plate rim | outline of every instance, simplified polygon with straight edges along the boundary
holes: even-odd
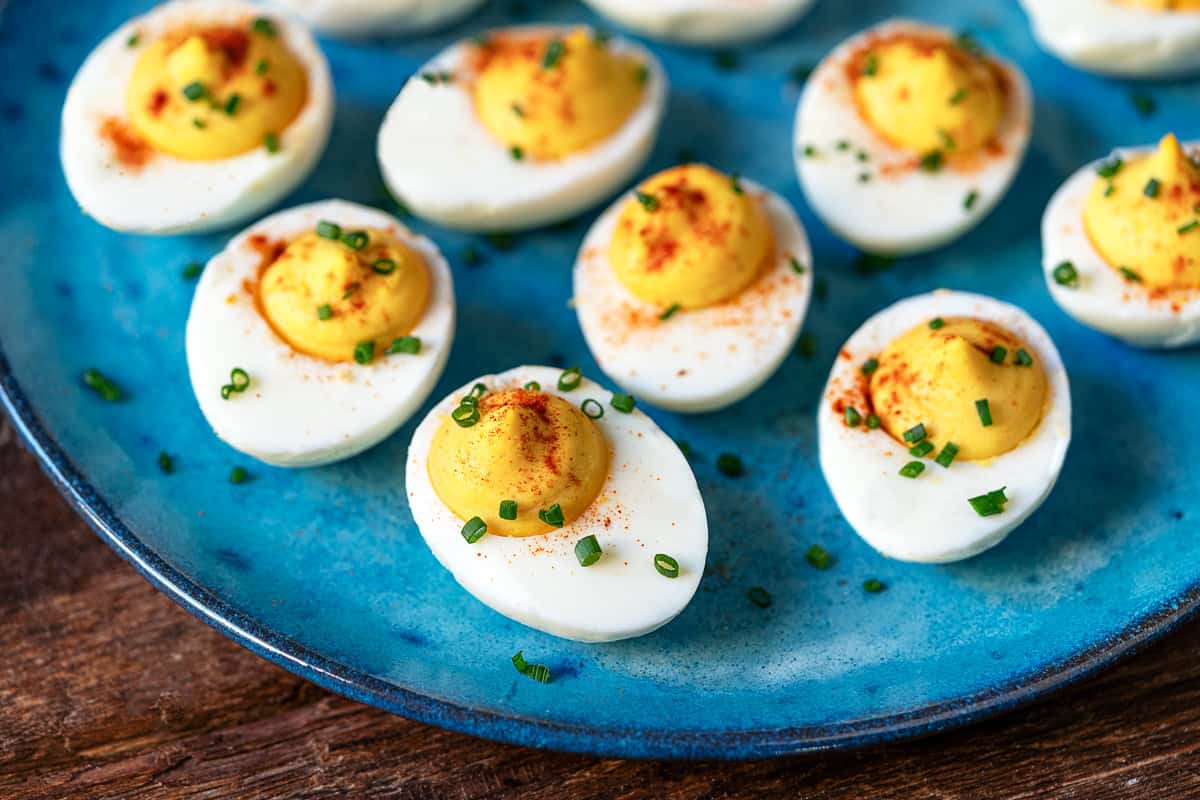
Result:
[[[97,535],[162,593],[193,616],[255,654],[334,693],[416,721],[491,740],[527,746],[608,757],[739,760],[790,755],[812,755],[913,738],[953,729],[1023,706],[1092,675],[1158,640],[1200,613],[1200,579],[1147,614],[1089,648],[988,689],[896,713],[822,725],[730,731],[680,731],[588,726],[475,708],[439,698],[378,678],[350,665],[326,657],[260,623],[183,574],[150,548],[121,520],[44,427],[17,380],[0,341],[0,404],[52,483]]]

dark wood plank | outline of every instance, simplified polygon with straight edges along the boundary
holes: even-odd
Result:
[[[557,800],[561,798],[734,798],[787,797],[931,800],[949,798],[1155,798],[1181,800],[1200,797],[1200,627],[1193,624],[1134,659],[1049,701],[973,727],[932,738],[833,757],[730,764],[633,762],[548,753],[483,741],[409,722],[328,693],[257,658],[190,617],[151,587],[85,528],[0,421],[0,670],[0,796],[30,798],[421,798]]]

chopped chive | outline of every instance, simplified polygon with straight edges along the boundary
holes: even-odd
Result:
[[[925,468],[923,463],[918,461],[911,461],[902,466],[898,474],[906,478],[915,479],[923,472]]]
[[[525,113],[523,109],[519,104],[514,102],[510,105],[511,109],[516,116],[520,118],[525,118]]]
[[[319,221],[316,227],[316,233],[319,237],[335,241],[340,240],[342,233],[341,227],[335,223],[327,221]]]
[[[844,411],[844,419],[846,426],[853,428],[858,426],[862,422],[862,418],[859,412],[855,408],[847,406]]]
[[[949,99],[949,105],[957,105],[964,101],[968,95],[968,89],[959,87]]]
[[[333,314],[330,304],[323,304],[317,307],[317,315],[318,319],[323,321],[331,318]]]
[[[820,570],[828,570],[833,564],[833,556],[821,546],[813,543],[805,552],[805,559],[808,564],[814,568]]]
[[[865,592],[873,594],[883,592],[886,588],[887,585],[877,579],[872,578],[864,581],[862,587]]]
[[[382,275],[389,275],[393,273],[397,267],[396,262],[392,259],[383,258],[373,261],[372,268],[375,273]]]
[[[357,282],[351,282],[346,288],[342,296],[342,300],[348,299],[361,288],[361,284]]]
[[[518,651],[511,660],[517,671],[523,675],[544,684],[549,683],[552,677],[549,669],[543,665],[537,664],[528,664],[524,658],[522,651]]]
[[[975,407],[981,423],[983,427],[987,427],[992,426],[993,422],[989,402],[986,398],[975,401]]]
[[[760,608],[766,609],[772,605],[772,598],[769,592],[765,588],[758,586],[750,588],[747,592],[748,599],[755,605]]]
[[[1052,277],[1058,285],[1069,287],[1074,287],[1078,285],[1079,279],[1078,273],[1072,262],[1068,261],[1062,261],[1054,269],[1052,273]]]
[[[265,148],[269,153],[274,154],[280,152],[280,142],[277,134],[272,132],[266,134],[264,141]]]
[[[502,500],[499,505],[498,516],[502,519],[511,521],[516,519],[518,514],[518,504],[513,500]]]
[[[807,158],[812,158],[818,156],[818,151],[816,147],[812,145],[806,145],[803,149],[803,155]]]
[[[847,151],[850,147],[850,141],[842,139],[844,140],[838,140],[835,145],[836,149],[840,151]]]
[[[1118,173],[1123,165],[1123,160],[1118,156],[1114,156],[1100,164],[1096,171],[1098,176],[1105,178],[1112,178]]]
[[[989,516],[998,514],[1003,511],[1003,507],[1007,502],[1007,498],[1005,494],[1005,489],[1001,488],[978,496],[969,498],[968,501],[971,506],[979,516]]]
[[[203,130],[207,127],[207,123],[203,120],[198,118],[193,118],[192,123],[195,128]]]
[[[185,98],[192,102],[200,101],[207,93],[203,84],[198,81],[193,81],[183,87],[182,92]]]
[[[234,116],[240,104],[241,99],[239,93],[233,93],[227,100],[224,106],[224,110],[227,115]]]
[[[728,477],[735,478],[745,475],[745,468],[743,462],[736,454],[728,453],[722,453],[718,456],[716,464],[719,472]]]
[[[952,442],[947,442],[934,460],[944,468],[949,468],[953,462],[959,451],[959,447]]]
[[[664,321],[668,320],[678,312],[681,308],[680,304],[676,303],[670,306],[661,313],[659,317],[660,321]]]
[[[1150,178],[1144,186],[1143,193],[1147,198],[1156,198],[1159,194],[1161,185],[1159,180],[1155,178]]]
[[[962,31],[957,34],[955,41],[956,45],[972,56],[981,57],[983,50],[970,31]]]
[[[652,194],[643,192],[639,190],[635,190],[635,194],[636,198],[646,211],[651,212],[656,211],[659,206],[659,202],[656,196]]]
[[[265,36],[274,37],[277,33],[273,22],[269,19],[263,17],[259,17],[254,20],[251,27],[254,32]]]
[[[902,436],[905,442],[912,444],[917,443],[927,438],[927,432],[922,422],[903,432]]]
[[[250,378],[247,372],[240,367],[236,367],[231,370],[230,376],[230,383],[222,386],[220,392],[222,399],[228,400],[232,394],[244,392],[250,386]]]
[[[467,521],[463,526],[461,530],[461,534],[468,544],[473,544],[481,538],[487,533],[487,525],[480,517],[474,516]]]
[[[385,352],[386,355],[401,354],[415,355],[420,353],[422,343],[420,337],[408,335],[394,339]]]
[[[510,149],[510,154],[511,158],[515,161],[522,161],[524,158],[524,152],[522,147],[513,145]]]
[[[564,370],[560,375],[557,382],[557,386],[560,391],[572,391],[580,386],[582,379],[582,369],[576,366]]]
[[[866,76],[875,76],[878,71],[878,56],[874,53],[868,53],[865,59],[862,71],[862,74]]]
[[[477,405],[473,403],[461,403],[450,415],[452,420],[461,427],[470,427],[479,422],[480,416]]]
[[[375,342],[369,340],[357,343],[354,349],[354,359],[358,364],[363,365],[370,364],[374,357]]]
[[[611,398],[610,403],[614,409],[622,413],[631,413],[635,407],[636,401],[632,394],[614,393]]]
[[[978,198],[978,192],[975,190],[970,190],[964,198],[963,205],[964,209],[970,211],[974,206]]]
[[[1128,267],[1123,266],[1119,267],[1119,271],[1126,280],[1130,282],[1141,283],[1142,281],[1140,274]]]
[[[491,38],[486,34],[480,33],[471,37],[473,43],[480,48],[486,48],[491,46]]]
[[[803,84],[813,72],[813,68],[811,64],[807,63],[801,63],[791,68],[788,72],[788,77],[791,82],[797,84]]]
[[[1002,364],[1006,360],[1008,351],[1005,347],[996,344],[993,348],[990,354],[990,359],[992,363]]]
[[[933,451],[934,447],[933,443],[926,439],[913,446],[909,450],[910,455],[920,458],[926,457],[929,453]]]
[[[794,273],[799,274],[804,274],[805,270],[804,266],[800,263],[798,259],[794,257],[790,257],[790,264]]]
[[[862,183],[866,183],[870,182],[871,178],[870,173],[863,172],[858,174],[858,182]]]
[[[554,503],[549,508],[540,510],[538,515],[540,520],[546,524],[556,528],[561,528],[564,523],[564,516],[560,504]]]
[[[131,49],[137,47],[140,42],[140,34],[136,32],[128,37],[126,41],[126,46]]]
[[[869,155],[866,151],[860,150],[856,154],[856,158],[859,162],[864,163],[869,161]]]
[[[540,391],[541,389],[540,383],[536,381],[530,381],[525,384],[523,388],[527,391]]]
[[[714,64],[718,69],[727,71],[736,69],[739,65],[739,58],[736,52],[726,50],[722,50],[714,54]]]
[[[204,269],[204,265],[198,262],[190,262],[182,269],[182,278],[189,280],[193,280],[200,276]]]
[[[1142,116],[1147,117],[1153,114],[1156,109],[1156,104],[1153,98],[1143,93],[1134,93],[1130,99],[1136,111]]]
[[[1177,228],[1177,234],[1182,235],[1188,233],[1200,226],[1200,220],[1192,219],[1192,220],[1182,225]]]
[[[468,244],[463,251],[463,259],[467,266],[477,266],[483,263],[484,259],[481,253],[475,246]]]
[[[559,63],[565,51],[565,46],[563,41],[558,38],[554,38],[548,44],[542,60],[542,65],[543,69],[552,69]]]
[[[364,249],[369,243],[369,234],[365,231],[360,230],[345,233],[341,236],[340,240],[342,244],[351,249],[357,251]]]
[[[731,187],[735,194],[742,195],[744,191],[740,183],[740,177],[737,173],[730,175],[730,181]]]
[[[878,359],[874,358],[870,358],[862,364],[861,368],[860,368],[863,375],[870,375],[878,369],[879,363]]]
[[[943,155],[941,151],[935,150],[928,152],[921,156],[919,163],[920,168],[927,172],[935,172],[939,171],[943,164]]]
[[[593,40],[595,44],[602,46],[608,44],[612,37],[612,35],[609,31],[603,30],[595,30],[593,33]]]
[[[604,413],[604,408],[599,402],[591,398],[587,398],[581,404],[581,409],[586,416],[594,420],[603,417]]]
[[[956,145],[955,141],[951,134],[947,131],[939,128],[938,133],[945,149],[954,149]]]
[[[269,61],[265,59],[261,59],[256,62],[254,70],[257,75],[263,75],[269,70]]]
[[[1015,363],[1019,366],[1027,367],[1033,365],[1033,358],[1023,347],[1015,353]]]
[[[172,456],[165,451],[161,451],[158,457],[158,465],[161,471],[165,474],[172,474],[174,471],[174,462]]]
[[[806,359],[810,359],[814,357],[816,353],[816,338],[811,334],[803,334],[798,341],[797,352],[800,356]]]
[[[944,319],[938,316],[929,322],[929,328],[932,330],[937,330],[944,327],[945,323]]]
[[[1112,195],[1115,191],[1115,187],[1113,183],[1109,182],[1106,186],[1102,196],[1107,197]]]
[[[588,535],[579,540],[575,545],[574,550],[580,566],[585,567],[591,566],[599,560],[602,554],[602,550],[595,535]]]
[[[647,65],[639,63],[635,76],[637,82],[640,86],[646,84],[649,78],[649,69]]]
[[[244,467],[238,466],[234,466],[231,470],[229,477],[229,482],[233,484],[240,484],[245,482],[248,477],[248,472]]]
[[[478,402],[488,390],[487,386],[481,382],[477,382],[462,400],[462,402],[469,402],[477,405]]]
[[[660,553],[653,556],[653,561],[656,571],[664,577],[673,579],[678,577],[680,570],[677,560],[669,555]]]
[[[876,414],[869,414],[866,418],[866,425],[868,429],[874,430],[879,428],[881,424],[881,420]]]

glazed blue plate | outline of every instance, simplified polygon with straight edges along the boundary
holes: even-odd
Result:
[[[66,189],[57,158],[58,117],[69,78],[96,41],[149,2],[96,0],[47,14],[42,2],[13,0],[0,16],[0,378],[3,403],[53,479],[102,537],[177,603],[255,652],[334,691],[418,720],[522,744],[624,756],[753,757],[844,748],[935,731],[1023,703],[1098,669],[1178,624],[1200,604],[1200,542],[1195,525],[1200,484],[1200,421],[1192,397],[1200,383],[1200,352],[1138,352],[1073,323],[1051,303],[1040,275],[1039,221],[1048,196],[1076,166],[1118,145],[1152,141],[1168,128],[1194,139],[1200,126],[1200,89],[1189,83],[1129,85],[1076,72],[1037,50],[1017,3],[975,4],[909,0],[822,1],[794,30],[730,57],[654,44],[673,80],[673,98],[648,173],[676,162],[681,151],[766,184],[795,202],[813,239],[820,286],[807,323],[816,355],[792,357],[765,387],[732,409],[694,418],[649,411],[668,432],[689,442],[709,513],[712,549],[698,596],[675,622],[648,637],[606,645],[581,645],[535,632],[495,614],[460,589],[422,543],[406,505],[403,463],[411,424],[365,455],[330,467],[292,472],[252,463],[212,436],[188,387],[183,335],[193,287],[180,270],[222,248],[226,235],[157,239],[118,235],[81,216]],[[855,536],[838,513],[817,466],[814,410],[838,346],[867,315],[901,297],[938,287],[984,292],[1024,306],[1050,330],[1071,373],[1075,436],[1059,485],[1039,512],[998,548],[961,564],[924,566],[885,561]],[[897,13],[964,28],[1026,69],[1038,95],[1033,143],[1011,192],[980,227],[950,247],[867,275],[806,208],[794,176],[789,144],[798,88],[788,75],[858,29]],[[578,364],[598,376],[569,306],[570,268],[591,216],[503,243],[414,224],[437,241],[454,265],[461,325],[446,374],[430,402],[474,376],[524,363]],[[497,2],[482,15],[434,38],[396,43],[326,44],[339,94],[332,144],[320,168],[287,204],[335,196],[387,207],[373,154],[376,129],[404,79],[447,42],[539,9],[542,19],[596,21],[574,2]],[[128,389],[128,400],[110,405],[80,386],[80,372],[94,365]],[[508,661],[517,649],[554,670],[554,682],[544,686],[517,674]],[[741,455],[749,470],[740,480],[721,476],[714,461],[725,450]],[[815,571],[802,556],[812,542],[835,555],[832,569]],[[765,611],[746,599],[749,586],[766,586],[775,602]],[[1142,117],[1130,99],[1134,92],[1152,96],[1158,110]],[[175,455],[175,474],[162,474],[156,461],[161,450]],[[234,465],[247,466],[251,481],[228,483]],[[862,591],[869,577],[887,583],[880,595]]]

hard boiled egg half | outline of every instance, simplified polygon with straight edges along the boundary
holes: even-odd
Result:
[[[327,62],[309,33],[296,22],[232,0],[176,0],[126,23],[104,40],[85,61],[69,88],[62,115],[61,156],[69,187],[84,212],[110,228],[134,233],[166,234],[217,229],[251,218],[295,188],[315,166],[328,140],[334,111],[333,91]]]
[[[378,154],[384,178],[394,194],[417,214],[450,227],[481,231],[518,230],[569,218],[623,187],[644,162],[654,142],[666,102],[666,78],[656,59],[642,47],[583,28],[522,27],[494,31],[458,44],[437,56],[408,81],[386,116],[379,135]]]
[[[1028,82],[1016,66],[984,54],[974,40],[939,28],[910,20],[893,20],[868,30],[839,45],[810,75],[798,107],[794,135],[794,153],[800,181],[811,207],[834,232],[861,249],[884,254],[903,254],[931,249],[955,239],[979,222],[1001,199],[1019,168],[1031,134],[1032,102]]]
[[[1200,68],[1200,0],[1020,0],[1032,24],[1034,34],[1042,46],[1064,60],[1081,68],[1107,74],[1137,77],[1159,77],[1183,74]]]
[[[997,544],[1044,501],[1057,480],[1071,436],[1071,403],[1066,371],[1053,343],[1041,326],[1020,309],[981,295],[939,290],[898,302],[868,319],[844,345],[831,372],[818,413],[819,455],[824,476],[843,515],[862,538],[886,557],[915,562],[948,562],[967,558]]]
[[[704,570],[708,541],[705,509],[696,481],[682,452],[637,405],[631,396],[608,392],[576,371],[527,366],[474,380],[440,402],[417,427],[409,448],[406,483],[412,515],[432,552],[466,590],[499,613],[553,635],[585,642],[610,641],[647,634],[679,615],[694,595]]]
[[[482,5],[483,0],[274,0],[275,4],[290,11],[320,31],[335,36],[381,36],[417,33],[434,29],[460,18]]]
[[[429,394],[442,371],[454,337],[455,303],[449,267],[434,244],[380,211],[341,201],[328,201],[290,209],[264,219],[234,238],[205,268],[195,292],[186,332],[186,351],[192,386],[202,411],[217,436],[236,449],[273,465],[294,467],[318,465],[346,458],[373,446],[403,424]]]
[[[1200,169],[1197,153],[1188,154],[1174,135],[1168,134],[1155,146],[1124,149],[1080,169],[1053,195],[1042,220],[1043,268],[1052,297],[1068,313],[1082,323],[1139,346],[1174,348],[1200,342]]]
[[[595,10],[620,24],[644,35],[693,45],[712,46],[738,43],[767,36],[784,28],[799,18],[812,4],[812,0],[669,0],[584,0]]]
[[[762,386],[791,350],[805,318],[812,285],[811,255],[805,231],[787,201],[751,181],[696,163],[667,169],[645,181],[602,214],[585,238],[574,268],[574,303],[586,341],[600,366],[615,382],[652,404],[679,411],[700,412],[726,407]]]

